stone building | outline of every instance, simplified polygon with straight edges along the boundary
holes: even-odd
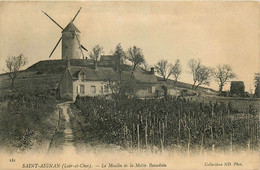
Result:
[[[63,60],[74,59],[80,59],[82,58],[81,47],[79,43],[80,43],[80,32],[77,27],[72,23],[74,22],[70,22],[64,29],[62,32],[62,58]]]
[[[117,73],[113,68],[109,67],[98,66],[97,62],[91,65],[87,65],[83,67],[81,66],[76,66],[70,65],[70,61],[62,77],[58,86],[58,93],[60,99],[71,100],[75,100],[77,96],[92,96],[107,95],[112,93],[111,85],[111,79],[118,77]],[[157,83],[158,83],[157,78],[154,74],[154,70],[152,67],[151,71],[136,71],[132,72],[128,71],[124,71],[122,74],[123,77],[128,77],[133,76],[132,83],[133,81],[135,85],[134,94],[138,97],[143,98],[156,97],[156,93]]]

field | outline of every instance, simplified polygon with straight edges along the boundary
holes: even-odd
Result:
[[[169,97],[161,99],[150,99],[144,100],[133,98],[122,98],[118,101],[108,100],[104,98],[94,97],[83,97],[76,100],[75,105],[79,112],[75,112],[82,130],[85,135],[85,140],[94,146],[97,144],[113,144],[122,148],[155,152],[162,152],[168,150],[175,150],[191,152],[220,151],[235,151],[243,149],[258,150],[258,134],[259,132],[257,107],[259,107],[259,101],[250,101],[246,100],[242,101],[246,107],[242,108],[247,110],[242,112],[234,107],[233,102],[228,102],[228,105],[224,102],[202,102],[195,99],[186,99]]]

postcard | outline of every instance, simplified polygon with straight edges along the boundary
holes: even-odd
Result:
[[[210,169],[223,170],[252,170],[259,169],[259,123],[260,93],[260,63],[259,32],[260,22],[258,1],[77,1],[1,1],[0,7],[0,170],[55,169],[81,170],[85,169],[102,170],[139,170]]]

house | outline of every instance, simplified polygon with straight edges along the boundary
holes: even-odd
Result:
[[[59,94],[59,98],[64,99],[71,100],[75,100],[77,95],[82,96],[90,96],[103,95],[111,93],[111,91],[109,88],[107,81],[108,75],[112,75],[116,73],[114,71],[112,68],[104,67],[97,67],[97,62],[96,64],[95,62],[94,67],[87,66],[89,67],[69,66],[68,66],[63,75],[60,81],[58,89]]]
[[[142,71],[144,72],[138,71],[134,71],[133,74],[135,85],[135,95],[140,98],[143,98],[156,97],[157,84],[158,82],[157,78],[154,74],[154,68],[151,68],[151,71]]]
[[[113,66],[115,61],[114,60],[114,56],[112,55],[102,55],[100,58],[100,65],[107,66]]]
[[[112,67],[108,67],[98,66],[98,63],[95,61],[93,65],[83,66],[85,67],[79,66],[71,66],[69,60],[68,65],[61,79],[58,88],[59,99],[75,100],[77,96],[94,96],[112,94],[111,85],[111,81],[110,83],[111,78],[117,77],[117,73]],[[154,74],[154,70],[152,67],[151,71],[146,71],[142,72],[138,71],[134,71],[133,73],[129,71],[124,71],[122,75],[124,77],[128,76],[133,75],[133,79],[135,86],[135,95],[141,98],[152,97],[156,97],[157,78]]]

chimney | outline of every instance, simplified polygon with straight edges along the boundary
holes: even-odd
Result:
[[[151,70],[150,72],[153,76],[154,72],[154,67],[151,67]]]
[[[94,61],[94,69],[97,70],[98,66],[98,62],[96,61]]]

